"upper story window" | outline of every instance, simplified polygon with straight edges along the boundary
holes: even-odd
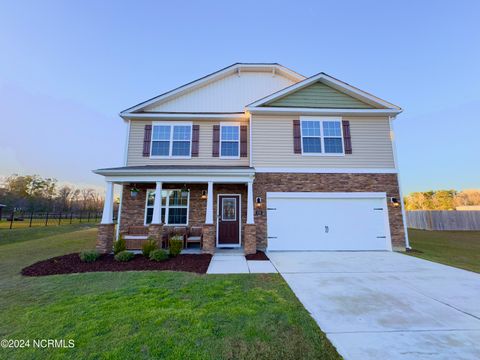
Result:
[[[152,128],[151,155],[153,157],[172,157],[189,158],[191,155],[192,125],[191,123],[168,124],[166,123],[154,123]]]
[[[240,124],[233,124],[220,124],[220,158],[239,158],[240,152]]]
[[[301,119],[302,154],[307,155],[344,155],[342,128],[341,120],[333,118],[324,119]]]

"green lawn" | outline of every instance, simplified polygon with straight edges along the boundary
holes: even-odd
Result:
[[[75,347],[71,349],[0,349],[0,358],[19,359],[48,358],[59,359],[147,359],[151,358],[178,359],[334,359],[341,358],[279,275],[200,275],[188,273],[156,272],[93,273],[30,278],[19,275],[20,269],[38,260],[94,246],[96,229],[89,229],[16,242],[0,246],[0,339],[74,339]]]
[[[409,234],[410,244],[413,250],[406,254],[421,258],[472,271],[480,273],[480,231],[429,231],[409,229]]]

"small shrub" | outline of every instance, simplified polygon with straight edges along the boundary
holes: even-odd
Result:
[[[126,250],[126,242],[122,235],[120,235],[118,240],[114,242],[114,254],[117,254],[121,252]]]
[[[121,251],[115,255],[115,260],[121,262],[127,262],[133,259],[134,258],[134,254],[132,252],[126,251]]]
[[[150,254],[152,251],[157,249],[158,247],[156,240],[152,238],[148,238],[147,242],[145,242],[142,246],[142,252],[144,256],[148,258]]]
[[[168,259],[168,254],[165,250],[161,249],[156,249],[152,251],[151,251],[149,256],[150,260],[156,261],[161,262],[159,261],[164,261]]]
[[[80,252],[79,256],[81,260],[81,261],[89,263],[96,261],[99,257],[100,255],[98,251],[94,249],[92,250],[85,250],[81,252]]]
[[[175,257],[180,254],[181,251],[183,247],[183,238],[180,236],[174,236],[170,239],[169,244],[169,252],[170,256]]]

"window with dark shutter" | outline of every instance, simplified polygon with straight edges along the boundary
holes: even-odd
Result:
[[[220,125],[213,125],[213,139],[212,156],[215,157],[219,157],[219,152],[220,132]]]
[[[350,129],[350,122],[346,120],[343,120],[342,123],[343,130],[344,150],[345,154],[352,154],[352,147]]]
[[[199,125],[193,125],[192,128],[192,149],[191,156],[194,157],[198,157],[199,155]]]
[[[240,125],[240,156],[243,157],[247,157],[247,127],[246,125],[242,125],[241,127]]]
[[[149,157],[150,155],[151,135],[152,129],[152,125],[145,125],[144,129],[144,133],[143,152],[143,156],[145,157]]]
[[[302,153],[301,144],[301,137],[300,124],[300,120],[293,120],[293,135],[294,153],[296,154],[300,154]]]

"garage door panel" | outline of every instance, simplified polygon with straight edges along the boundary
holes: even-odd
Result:
[[[309,198],[302,197],[294,198],[269,197],[267,200],[268,212],[267,216],[268,250],[390,250],[388,229],[386,225],[387,208],[386,207],[385,198]]]

